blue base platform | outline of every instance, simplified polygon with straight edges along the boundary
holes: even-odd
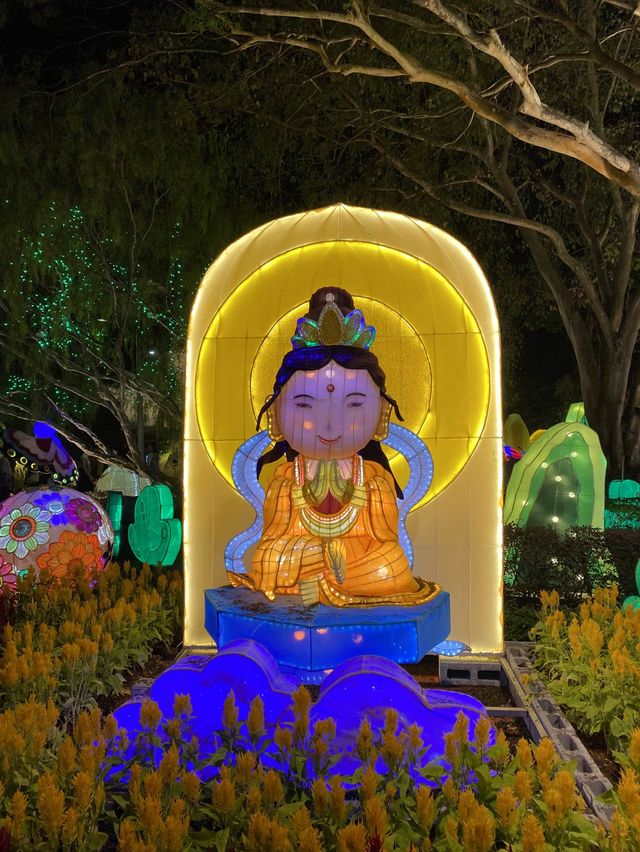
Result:
[[[357,655],[379,655],[398,663],[416,663],[448,636],[450,629],[450,600],[448,592],[441,592],[434,600],[415,606],[382,606],[367,608],[338,608],[321,605],[305,608],[298,596],[279,596],[273,603],[266,600],[262,594],[246,589],[228,586],[205,591],[205,627],[220,649],[235,639],[252,639],[260,643],[271,652],[282,670],[296,675],[306,683],[318,683],[338,665]]]

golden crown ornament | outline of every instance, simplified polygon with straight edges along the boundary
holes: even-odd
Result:
[[[362,312],[358,309],[353,310],[345,316],[334,302],[328,299],[319,316],[317,322],[306,317],[298,318],[295,335],[291,339],[293,349],[299,349],[307,347],[332,346],[349,346],[368,350],[374,341],[376,332],[374,327],[366,325]]]

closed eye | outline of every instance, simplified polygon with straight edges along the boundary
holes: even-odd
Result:
[[[309,409],[312,407],[311,404],[304,402],[296,402],[295,405],[296,408],[305,409]]]

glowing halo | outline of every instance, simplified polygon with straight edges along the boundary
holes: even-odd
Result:
[[[488,359],[478,324],[458,289],[428,263],[399,250],[363,242],[335,240],[298,247],[272,258],[240,282],[215,313],[202,342],[196,368],[195,394],[199,429],[211,460],[226,481],[232,485],[231,464],[236,448],[255,432],[255,415],[270,391],[284,352],[288,351],[296,320],[307,308],[300,300],[301,282],[308,283],[308,292],[334,281],[350,291],[377,333],[373,349],[387,375],[387,389],[397,400],[408,427],[427,443],[433,455],[435,472],[432,487],[416,509],[442,492],[461,472],[476,448],[485,423],[490,391]],[[392,469],[400,481],[407,479],[405,459],[391,452]]]
[[[283,352],[294,329],[285,328],[284,318],[320,287],[332,283],[383,306],[390,319],[399,314],[415,332],[428,356],[431,373],[430,409],[419,432],[431,450],[435,471],[429,501],[416,506],[406,522],[414,551],[416,575],[441,584],[451,595],[451,637],[478,652],[502,650],[502,415],[499,324],[489,284],[473,254],[455,238],[435,226],[406,215],[338,204],[269,221],[231,243],[213,262],[202,279],[191,312],[187,336],[185,371],[184,504],[185,646],[210,647],[212,640],[204,625],[204,591],[227,583],[224,556],[227,543],[253,522],[253,509],[230,482],[233,454],[248,437],[255,435],[255,411],[250,391],[253,370],[268,362],[264,352],[255,360],[266,336],[282,319]],[[425,383],[414,356],[402,357],[402,334],[395,355],[379,352],[391,392],[411,418],[403,393],[413,385]],[[378,334],[384,336],[384,320],[375,318]],[[402,382],[392,373],[397,366]],[[403,459],[399,456],[392,463],[396,467]]]

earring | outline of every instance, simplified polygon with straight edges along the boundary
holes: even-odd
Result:
[[[271,407],[267,411],[267,431],[272,441],[277,442],[283,439],[282,433],[274,412]]]
[[[389,429],[389,422],[391,414],[392,406],[387,403],[383,407],[378,425],[377,425],[375,434],[373,435],[374,440],[381,441],[385,440],[387,438]]]

